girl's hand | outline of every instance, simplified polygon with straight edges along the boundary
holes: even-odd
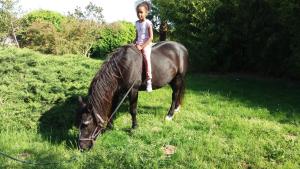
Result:
[[[142,50],[143,49],[141,45],[137,45],[135,46],[139,49],[137,50]]]

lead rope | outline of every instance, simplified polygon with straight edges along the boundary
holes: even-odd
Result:
[[[124,101],[127,96],[132,89],[135,84],[137,80],[137,78],[133,83],[132,85],[123,97],[122,99],[114,111],[109,118],[107,122],[109,123],[114,114],[115,114],[121,105]],[[119,66],[118,65],[115,60],[113,60],[117,68],[122,79],[124,80],[122,73],[120,70]],[[136,48],[134,45],[135,49],[136,49]]]
[[[10,159],[24,164],[35,165],[50,165],[59,164],[66,163],[70,163],[77,160],[77,156],[73,156],[68,160],[66,160],[58,162],[37,162],[26,160],[21,160],[11,156],[5,153],[0,151],[0,155],[2,156]]]
[[[80,141],[92,141],[94,142],[97,137],[102,131],[101,127],[100,130],[98,130],[99,126],[97,126],[94,130],[92,135],[87,138],[79,138]],[[118,105],[115,109],[114,111],[108,119],[107,122],[109,122],[113,116],[117,111],[124,101],[128,95],[130,91],[131,91],[135,84],[137,80],[135,80],[132,85],[128,90],[125,95],[124,95],[122,99]],[[95,116],[96,118],[99,116]],[[81,135],[81,133],[78,134]]]
[[[117,111],[121,105],[124,101],[127,96],[134,86],[136,81],[138,80],[135,80],[132,85],[123,97],[122,99],[114,111],[111,115],[109,119],[108,118],[108,123],[110,121],[113,116]]]
[[[124,101],[134,86],[137,80],[138,79],[136,79],[123,97],[122,99],[118,105],[115,109],[113,113],[110,116],[107,121],[109,123],[111,119],[117,111]],[[81,134],[80,132],[79,134],[79,138],[78,140],[84,141],[84,140],[88,141],[92,141],[94,142],[97,137],[102,131],[102,129],[98,130],[99,124],[95,129],[92,135],[87,138],[80,138]],[[113,60],[121,77],[121,79],[125,80],[124,79],[122,73],[118,65],[115,60],[114,58]],[[101,122],[102,120],[100,119],[102,119],[98,114],[94,113],[95,117],[99,119]]]

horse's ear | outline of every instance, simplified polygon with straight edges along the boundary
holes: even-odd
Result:
[[[79,104],[81,108],[85,107],[86,105],[83,100],[81,96],[79,96],[78,99]]]
[[[79,128],[81,120],[81,117],[84,109],[86,105],[83,100],[81,96],[78,97],[79,106],[80,106],[78,110],[77,108],[75,119],[75,123],[76,127],[77,127]]]

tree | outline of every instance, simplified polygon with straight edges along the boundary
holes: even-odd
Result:
[[[77,8],[73,11],[75,12],[69,12],[69,17],[73,18],[78,21],[79,27],[78,27],[81,33],[82,32],[84,36],[82,36],[82,40],[84,40],[84,44],[83,45],[82,43],[80,48],[83,52],[85,56],[89,56],[90,55],[90,51],[95,44],[99,36],[96,35],[99,34],[98,28],[99,30],[100,26],[100,25],[104,23],[104,17],[102,13],[103,9],[102,7],[96,5],[91,2],[83,9],[80,7],[75,7]]]
[[[68,12],[68,15],[72,17],[76,18],[80,20],[90,20],[99,23],[103,23],[104,21],[104,17],[102,13],[103,12],[103,8],[94,4],[91,2],[84,8],[86,9],[82,9],[82,8],[77,6],[74,12]]]
[[[152,0],[152,2],[157,9],[157,16],[166,20],[169,26],[172,26],[172,40],[180,41],[189,48],[190,57],[193,65],[197,71],[242,72],[247,72],[275,76],[288,76],[300,79],[300,19],[300,1],[282,0],[184,0]]]
[[[167,34],[169,30],[169,24],[167,18],[164,17],[164,15],[161,15],[159,10],[158,9],[155,5],[155,0],[153,0],[153,3],[151,3],[151,9],[150,13],[147,18],[151,20],[153,24],[154,30],[155,31],[159,34],[159,40],[161,41],[165,41],[167,38]],[[137,2],[139,2],[138,0]]]
[[[0,24],[0,40],[2,41],[9,36],[12,36],[17,46],[18,48],[19,46],[19,44],[16,36],[16,32],[18,29],[18,27],[17,16],[20,10],[17,6],[19,2],[18,0],[0,0],[0,19],[1,17]]]

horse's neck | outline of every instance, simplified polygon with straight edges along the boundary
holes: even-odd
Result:
[[[109,118],[108,116],[111,110],[112,103],[113,97],[118,88],[118,84],[117,80],[113,80],[112,78],[111,80],[105,79],[101,79],[100,77],[100,79],[93,81],[92,86],[90,89],[89,94],[89,102],[92,106],[95,113],[101,116],[103,120],[107,120]]]

